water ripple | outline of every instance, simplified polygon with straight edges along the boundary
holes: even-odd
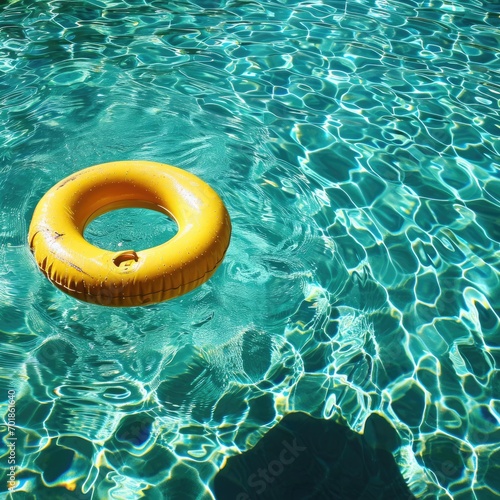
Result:
[[[318,417],[341,419],[358,432],[374,412],[389,418],[402,440],[395,456],[413,491],[421,497],[500,494],[496,478],[499,409],[498,334],[500,326],[500,257],[498,156],[500,152],[498,9],[486,1],[438,2],[431,7],[415,1],[380,0],[313,2],[175,2],[68,2],[53,0],[32,6],[23,0],[5,5],[0,12],[0,97],[2,197],[5,206],[0,217],[1,367],[3,388],[10,379],[17,389],[23,489],[30,493],[96,495],[103,498],[137,498],[150,492],[170,498],[183,494],[209,498],[208,485],[226,456],[249,448],[288,411],[302,410]],[[212,280],[187,296],[147,308],[110,311],[63,296],[37,272],[25,241],[30,214],[41,195],[59,179],[91,164],[138,158],[164,162],[188,169],[212,184],[225,200],[233,220],[233,239],[224,263]],[[147,248],[165,233],[160,221],[151,219],[128,235]],[[120,244],[124,237],[106,230],[112,221],[93,229],[101,244]]]

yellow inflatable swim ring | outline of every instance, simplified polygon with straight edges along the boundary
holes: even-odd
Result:
[[[56,287],[73,297],[91,303],[109,306],[139,306],[165,301],[189,292],[209,279],[223,260],[230,241],[231,225],[228,213],[221,199],[211,187],[191,173],[169,165],[145,161],[125,161],[101,164],[80,171],[62,180],[45,194],[35,209],[29,230],[29,244],[39,268]],[[166,214],[177,223],[178,231],[174,237],[162,245],[139,251],[129,250],[114,252],[98,248],[84,239],[83,234],[86,226],[95,218],[109,211],[120,208],[149,208]]]

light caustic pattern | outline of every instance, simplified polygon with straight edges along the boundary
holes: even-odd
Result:
[[[396,428],[403,442],[395,457],[414,494],[426,498],[489,498],[500,493],[499,261],[500,257],[499,101],[500,97],[499,9],[497,3],[477,0],[447,1],[243,2],[43,1],[6,1],[0,12],[1,175],[0,254],[1,367],[6,411],[8,390],[15,381],[19,489],[42,498],[172,498],[180,492],[199,498],[211,498],[210,482],[225,458],[249,448],[288,411],[303,410],[315,416],[345,420],[353,430],[362,431],[367,417],[377,411]],[[225,261],[213,279],[185,297],[146,308],[114,310],[77,302],[54,289],[37,270],[26,244],[27,227],[36,202],[53,184],[78,169],[103,162],[136,158],[173,164],[199,175],[222,195],[233,220],[233,239]],[[160,243],[162,221],[147,218],[132,231],[144,247]],[[94,227],[95,244],[127,245],[123,231],[106,233],[102,225]],[[121,228],[130,221],[118,214],[105,223]],[[2,492],[8,481],[2,457]]]

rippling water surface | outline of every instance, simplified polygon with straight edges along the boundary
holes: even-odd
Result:
[[[396,427],[403,442],[395,457],[413,492],[419,497],[495,499],[500,493],[500,176],[500,8],[498,3],[478,0],[247,1],[10,1],[0,10],[1,199],[0,230],[1,402],[6,413],[8,389],[16,391],[17,487],[30,498],[212,498],[210,483],[225,458],[250,448],[288,412],[302,410],[315,416],[343,420],[360,433],[368,416],[378,412]],[[139,158],[173,164],[199,175],[222,195],[233,220],[233,239],[224,263],[209,282],[182,298],[145,308],[109,309],[75,301],[55,289],[37,270],[25,240],[35,203],[55,182],[82,168],[103,162]],[[168,237],[163,220],[116,214],[91,230],[96,244],[120,246],[127,237],[137,238],[146,247]],[[6,490],[8,448],[3,425],[0,492]],[[132,236],[114,231],[128,220]]]

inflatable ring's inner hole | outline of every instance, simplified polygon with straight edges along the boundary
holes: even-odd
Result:
[[[172,238],[177,233],[178,229],[176,222],[163,213],[155,210],[143,208],[123,208],[112,210],[101,215],[91,221],[84,230],[84,238],[92,244],[103,249],[116,252],[122,250],[127,251],[131,249],[136,252],[160,245]],[[123,258],[118,258],[114,265],[119,266],[123,261],[135,260],[134,255],[127,255],[124,251]]]

